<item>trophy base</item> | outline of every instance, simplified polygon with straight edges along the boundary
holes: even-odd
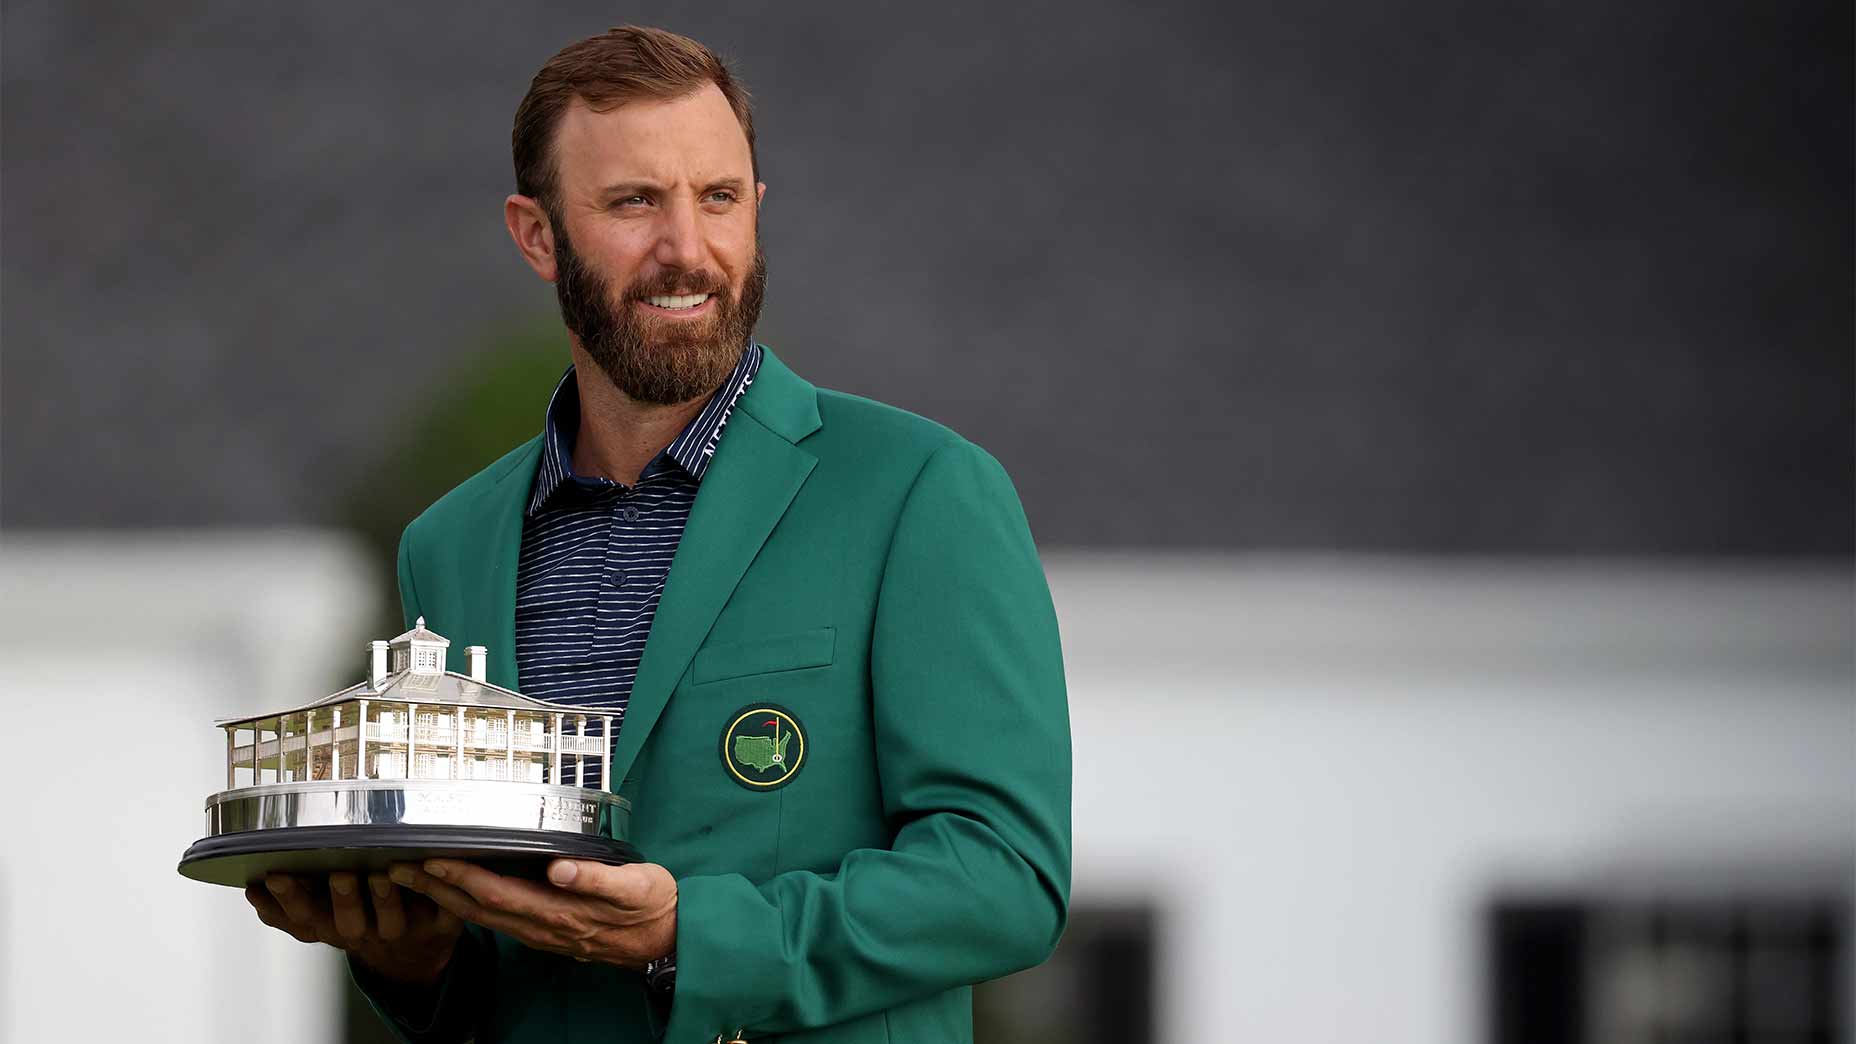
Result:
[[[384,872],[391,863],[440,858],[466,860],[507,875],[540,878],[551,858],[585,859],[615,865],[644,861],[633,845],[604,836],[529,829],[463,825],[396,826],[353,825],[286,827],[238,832],[203,838],[188,848],[178,866],[179,874],[202,882],[237,887],[259,883],[268,872],[321,876],[333,871]]]

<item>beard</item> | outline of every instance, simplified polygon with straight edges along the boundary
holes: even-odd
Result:
[[[618,389],[637,402],[665,405],[683,403],[714,392],[732,372],[758,320],[764,297],[766,265],[757,234],[753,263],[738,296],[732,295],[720,275],[709,270],[669,271],[635,282],[616,297],[608,281],[574,251],[559,215],[550,215],[555,230],[557,269],[556,289],[563,321],[597,365]],[[710,293],[712,314],[700,321],[652,321],[643,317],[635,303],[651,295]]]

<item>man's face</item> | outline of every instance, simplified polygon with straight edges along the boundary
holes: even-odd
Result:
[[[565,323],[618,388],[637,401],[662,404],[680,403],[711,393],[728,375],[757,322],[764,292],[765,264],[757,239],[758,204],[763,187],[753,183],[751,156],[744,133],[721,91],[713,86],[674,100],[635,100],[600,114],[578,101],[563,116],[555,137],[556,193],[548,212],[555,236],[556,287]]]

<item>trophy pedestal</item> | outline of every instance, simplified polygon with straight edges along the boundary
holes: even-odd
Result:
[[[472,826],[384,827],[356,826],[314,826],[263,830],[201,839],[188,848],[177,868],[182,875],[203,882],[239,887],[261,882],[266,873],[321,875],[336,871],[385,872],[390,864],[436,858],[465,860],[506,875],[539,878],[552,858],[592,860],[614,865],[643,861],[637,851],[625,841],[547,831]]]
[[[267,873],[322,875],[333,871],[384,872],[391,863],[443,858],[466,860],[506,874],[539,878],[551,858],[589,859],[613,865],[643,861],[637,850],[619,838],[628,833],[630,804],[616,795],[580,788],[533,784],[427,780],[353,780],[259,786],[226,791],[207,799],[209,835],[189,846],[177,868],[182,875],[203,882],[239,887],[260,882]]]

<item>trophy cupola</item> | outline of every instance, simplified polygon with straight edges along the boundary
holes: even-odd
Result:
[[[424,617],[420,616],[412,629],[393,639],[389,644],[389,654],[391,669],[394,673],[409,670],[416,674],[444,674],[446,670],[446,650],[450,644],[448,640],[425,627]]]

